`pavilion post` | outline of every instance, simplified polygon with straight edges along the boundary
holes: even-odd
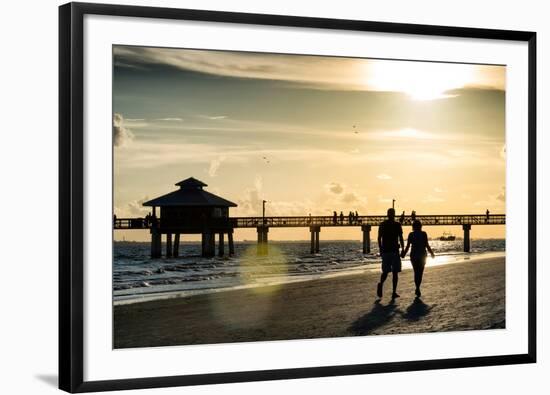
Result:
[[[151,258],[160,258],[161,256],[161,234],[157,229],[153,228],[151,231]]]
[[[179,255],[180,233],[176,233],[174,236],[173,253],[173,257],[178,257]]]
[[[233,233],[233,229],[229,229],[231,230],[228,230],[228,238],[229,256],[234,255],[235,251],[234,250]]]
[[[218,254],[221,258],[224,254],[224,233],[220,231],[219,236],[218,250]]]

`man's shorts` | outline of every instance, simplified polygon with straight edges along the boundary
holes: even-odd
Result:
[[[400,256],[398,252],[386,252],[381,254],[382,260],[382,272],[386,273],[393,272],[401,272],[401,261]]]

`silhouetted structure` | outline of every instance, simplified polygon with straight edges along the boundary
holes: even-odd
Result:
[[[229,221],[229,207],[236,207],[236,204],[204,190],[207,185],[192,177],[175,184],[179,189],[144,203],[143,205],[152,207],[151,244],[151,257],[161,257],[161,235],[166,234],[166,257],[178,256],[179,248],[180,234],[202,234],[202,256],[215,256],[215,234],[219,235],[218,251],[220,256],[224,255],[224,235],[228,234],[229,254],[234,254],[233,235],[233,229]],[[160,207],[160,218],[157,219],[157,207]],[[172,235],[174,235],[174,243],[172,246]]]
[[[321,227],[361,226],[363,253],[371,253],[371,240],[370,235],[372,226],[378,226],[386,217],[378,215],[354,215],[352,220],[344,221],[343,211],[339,216],[335,210],[332,216],[293,216],[229,217],[229,207],[236,207],[236,204],[204,190],[207,185],[200,181],[191,177],[176,184],[180,189],[144,203],[144,206],[153,207],[152,214],[146,218],[123,218],[113,217],[115,230],[142,229],[151,229],[151,256],[161,257],[161,236],[166,233],[166,256],[178,256],[180,234],[202,234],[202,255],[212,257],[215,253],[215,235],[219,234],[218,254],[224,255],[224,235],[228,235],[229,255],[234,254],[233,231],[238,228],[256,228],[258,235],[258,254],[267,253],[269,227],[308,227],[311,233],[311,253],[319,252]],[[442,226],[457,225],[462,226],[464,237],[464,252],[470,252],[470,232],[472,225],[504,225],[507,217],[503,214],[470,214],[436,215],[418,215],[413,211],[410,216],[401,215],[399,222],[403,225],[411,225],[415,219],[421,220],[424,226]],[[157,207],[160,207],[160,218],[157,217]]]

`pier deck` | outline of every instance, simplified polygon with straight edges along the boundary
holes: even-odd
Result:
[[[234,229],[245,228],[256,228],[258,235],[258,254],[266,254],[268,250],[268,234],[270,228],[307,227],[311,234],[311,245],[310,252],[314,254],[320,252],[320,233],[322,227],[360,227],[362,232],[362,239],[363,253],[371,253],[371,228],[380,224],[387,217],[382,215],[365,216],[282,216],[260,217],[237,217],[208,219],[200,223],[187,224],[183,223],[176,227],[164,226],[161,218],[114,218],[114,230],[150,229],[152,237],[151,246],[151,256],[157,258],[161,256],[161,235],[166,235],[166,257],[178,256],[179,248],[180,234],[198,233],[202,235],[202,250],[204,256],[211,256],[215,254],[215,235],[219,234],[218,251],[219,256],[224,255],[224,234],[228,237],[229,254],[234,254],[233,237]],[[424,226],[462,226],[464,252],[470,252],[470,230],[473,225],[503,225],[507,222],[504,214],[448,214],[439,215],[398,216],[395,220],[406,226],[410,226],[415,219],[420,220]],[[172,235],[174,235],[174,243],[172,246]]]

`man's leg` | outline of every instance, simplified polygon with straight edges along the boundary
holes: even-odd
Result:
[[[396,271],[395,270],[392,274],[392,280],[393,292],[392,297],[399,297],[399,296],[396,291],[397,290],[398,280],[398,272]]]
[[[387,278],[389,272],[383,271],[381,275],[380,281],[377,285],[377,295],[380,299],[382,296],[383,288],[383,284]]]

